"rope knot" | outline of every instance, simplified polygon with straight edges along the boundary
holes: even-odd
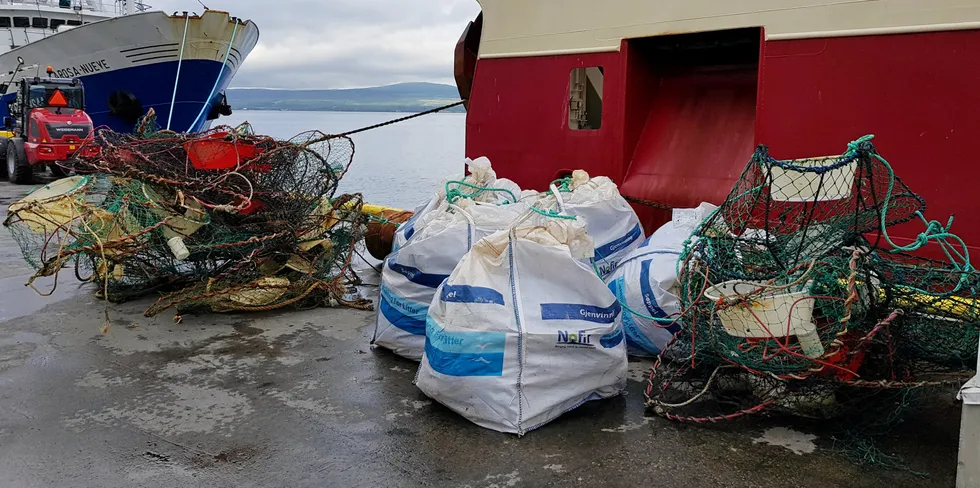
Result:
[[[867,135],[863,136],[852,142],[848,143],[846,156],[852,156],[858,154],[861,150],[861,146],[866,143],[870,142],[875,136],[872,133]]]

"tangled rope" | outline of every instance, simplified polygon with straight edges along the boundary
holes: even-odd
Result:
[[[99,280],[105,300],[120,303],[157,291],[167,292],[145,312],[148,317],[174,307],[179,315],[191,311],[263,311],[290,306],[370,305],[345,285],[355,279],[350,263],[366,222],[360,195],[336,195],[337,186],[352,162],[355,148],[350,138],[308,131],[286,142],[254,134],[249,126],[219,127],[203,133],[185,134],[157,130],[153,114],[141,121],[136,134],[120,134],[102,128],[94,134],[100,157],[70,162],[70,169],[89,176],[76,176],[77,188],[67,193],[49,187],[50,196],[12,205],[4,226],[10,228],[27,261],[38,269],[34,277],[56,276],[65,263],[74,261],[77,276],[90,270],[92,280]]]
[[[952,219],[945,225],[924,218],[925,202],[902,182],[866,136],[850,143],[842,156],[784,161],[773,159],[764,145],[759,147],[722,206],[704,220],[687,242],[678,264],[682,313],[670,320],[683,326],[656,361],[645,392],[647,408],[671,420],[700,423],[715,422],[771,411],[818,419],[836,418],[848,426],[848,438],[861,438],[894,424],[929,390],[961,384],[975,365],[980,338],[980,273],[971,265],[966,244],[950,230]],[[890,228],[916,219],[926,228],[909,245],[897,245],[889,235]],[[942,249],[946,261],[936,261],[914,254],[932,243]]]

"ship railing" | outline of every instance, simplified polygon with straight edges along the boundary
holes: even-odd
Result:
[[[18,77],[23,72],[34,71],[39,73],[40,66],[37,64],[26,66],[22,66],[15,70],[4,73],[0,73],[0,83],[6,82]]]

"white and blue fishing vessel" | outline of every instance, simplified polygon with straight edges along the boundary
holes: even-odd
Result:
[[[130,132],[139,118],[153,108],[159,127],[181,132],[205,130],[216,118],[232,113],[224,92],[242,63],[258,42],[259,30],[253,22],[239,19],[223,11],[206,10],[201,14],[187,12],[163,13],[135,0],[0,0],[0,69],[4,83],[17,82],[21,76],[44,76],[49,65],[58,78],[80,78],[84,84],[86,109],[96,127],[105,126],[120,132]],[[0,100],[0,117],[7,116],[7,104],[15,94],[7,92]]]

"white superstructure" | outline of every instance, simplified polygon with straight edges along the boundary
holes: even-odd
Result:
[[[0,0],[0,54],[42,39],[67,29],[122,15],[143,11],[148,7],[141,2],[134,0]]]
[[[590,0],[477,0],[481,4],[484,20],[479,54],[481,58],[518,57],[618,51],[623,39],[761,26],[768,40],[866,35],[971,29],[980,28],[980,0],[689,0],[683,1],[613,0],[601,3]]]

